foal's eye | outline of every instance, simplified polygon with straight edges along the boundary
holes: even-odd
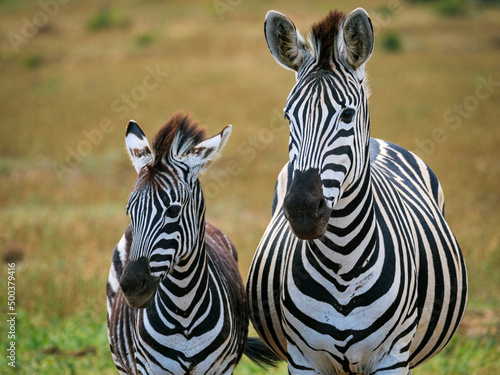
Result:
[[[179,215],[181,208],[181,206],[179,205],[172,205],[168,207],[166,211],[166,216],[170,218],[175,218]]]
[[[355,110],[351,108],[345,108],[340,117],[341,121],[345,123],[350,123],[352,120],[355,114]]]

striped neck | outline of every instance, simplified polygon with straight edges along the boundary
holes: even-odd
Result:
[[[185,256],[177,261],[173,266],[171,270],[165,277],[160,284],[156,298],[156,305],[161,304],[167,313],[163,316],[170,315],[175,322],[184,322],[187,326],[195,318],[195,314],[197,310],[196,306],[207,298],[209,289],[209,275],[207,261],[205,234],[205,207],[204,203],[200,209],[202,212],[197,221],[198,229],[197,227],[198,236],[194,244],[193,248],[186,252]]]
[[[350,279],[356,277],[375,264],[377,256],[378,234],[374,205],[374,199],[371,182],[369,157],[366,159],[361,177],[345,192],[335,206],[329,220],[325,236],[313,242],[311,249],[321,252],[328,260],[329,268],[344,279]]]

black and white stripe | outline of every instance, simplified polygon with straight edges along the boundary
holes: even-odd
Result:
[[[278,354],[288,361],[289,374],[409,374],[414,367],[438,353],[451,338],[464,314],[467,301],[467,282],[465,265],[459,246],[444,217],[444,200],[441,186],[432,171],[414,154],[394,144],[370,138],[367,99],[368,94],[364,66],[373,49],[373,34],[368,16],[364,10],[358,8],[346,18],[343,13],[333,12],[313,27],[307,46],[289,19],[277,12],[268,12],[265,29],[267,41],[272,54],[281,65],[296,71],[297,83],[288,97],[285,112],[290,121],[289,163],[281,171],[276,187],[272,218],[254,256],[247,283],[251,320],[262,339]]]
[[[231,129],[227,127],[215,137],[205,140],[203,132],[185,116],[177,114],[161,129],[154,141],[152,152],[143,131],[133,121],[128,126],[126,137],[128,151],[139,175],[129,200],[128,209],[132,222],[115,249],[107,286],[108,308],[108,335],[114,362],[120,373],[127,374],[232,374],[243,352],[262,364],[269,363],[274,357],[257,338],[247,342],[248,326],[248,307],[245,291],[237,265],[237,253],[229,239],[218,229],[205,222],[205,204],[198,176],[215,158],[225,144]]]

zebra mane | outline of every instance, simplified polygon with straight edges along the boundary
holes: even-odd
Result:
[[[157,167],[161,165],[162,161],[166,160],[171,156],[180,156],[186,154],[195,146],[203,141],[207,138],[206,129],[188,115],[177,111],[166,124],[158,131],[153,140],[153,154],[154,156],[153,167]]]
[[[338,49],[338,42],[341,35],[342,28],[347,17],[343,11],[333,10],[328,13],[323,19],[314,24],[308,37],[310,46],[312,47],[314,56],[318,66],[329,71],[331,68],[331,60],[336,58]],[[362,83],[366,96],[369,98],[371,94],[368,77],[366,76]]]
[[[337,42],[340,31],[341,33],[341,28],[346,18],[346,14],[344,12],[337,10],[329,12],[324,18],[312,26],[309,38],[316,60],[319,66],[325,69],[330,69],[330,60],[335,57],[335,53],[337,46]]]

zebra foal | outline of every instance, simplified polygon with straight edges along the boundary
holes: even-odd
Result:
[[[289,161],[278,177],[273,205],[273,215],[254,256],[247,281],[251,320],[262,339],[278,354],[288,361],[289,374],[409,374],[414,367],[438,353],[452,337],[464,314],[467,301],[467,279],[465,265],[458,243],[444,218],[444,198],[440,184],[433,172],[414,154],[394,144],[370,138],[370,122],[367,99],[369,92],[364,66],[373,52],[374,38],[370,17],[360,7],[348,15],[335,10],[313,26],[307,43],[289,18],[273,10],[266,15],[265,36],[271,53],[278,63],[296,73],[296,83],[286,101],[285,116],[290,122]]]
[[[231,132],[230,125],[214,137],[206,139],[205,131],[185,115],[176,114],[157,132],[151,150],[146,136],[135,122],[131,121],[126,129],[126,145],[138,176],[129,199],[127,210],[131,219],[131,224],[114,250],[107,287],[108,335],[114,363],[121,374],[232,374],[243,352],[260,365],[271,364],[275,357],[259,339],[247,339],[249,321],[247,299],[237,264],[237,252],[230,240],[220,230],[205,222],[205,202],[198,177],[219,154]]]

